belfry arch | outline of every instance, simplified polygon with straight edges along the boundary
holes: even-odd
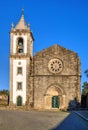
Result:
[[[23,53],[24,51],[24,39],[22,37],[18,37],[17,40],[17,53]]]
[[[50,86],[46,89],[45,96],[45,109],[51,109],[55,108],[62,109],[65,107],[65,101],[66,95],[64,91],[60,85],[56,85],[54,84]]]

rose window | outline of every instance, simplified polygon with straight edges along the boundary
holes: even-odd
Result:
[[[63,64],[61,60],[56,58],[55,59],[51,59],[48,64],[48,69],[49,67],[50,72],[54,73],[58,73],[62,71],[63,67]]]

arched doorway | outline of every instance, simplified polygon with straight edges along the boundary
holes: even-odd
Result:
[[[19,96],[17,98],[17,106],[22,106],[22,98],[23,97]]]
[[[53,86],[48,87],[45,94],[45,109],[59,108],[63,107],[64,103],[64,98],[63,97],[64,93],[63,95],[63,90],[59,87],[55,85],[51,85]]]

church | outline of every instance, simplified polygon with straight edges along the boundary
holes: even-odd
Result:
[[[42,50],[34,55],[33,54],[33,46],[34,38],[29,24],[27,25],[24,18],[24,13],[22,13],[22,15],[19,21],[15,27],[13,23],[10,33],[10,100],[9,105],[13,107],[21,107],[31,109],[60,109],[60,110],[64,109],[73,108],[77,107],[80,102],[81,98],[80,89],[81,72],[80,71],[80,60],[77,54],[78,53],[76,53],[57,44],[55,44],[52,46],[43,50]]]

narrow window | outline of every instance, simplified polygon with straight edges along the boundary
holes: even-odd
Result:
[[[17,47],[17,52],[19,53],[23,53],[24,51],[23,38],[19,38],[18,40]]]
[[[22,67],[18,67],[17,70],[17,74],[22,74]]]
[[[22,90],[22,82],[18,82],[17,85],[17,90]]]

